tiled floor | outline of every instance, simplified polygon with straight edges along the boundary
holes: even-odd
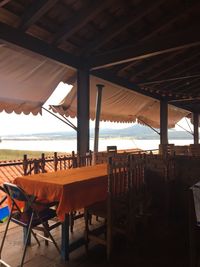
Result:
[[[146,229],[142,228],[138,228],[137,234],[132,245],[127,246],[123,240],[115,240],[114,247],[114,251],[112,259],[109,263],[106,261],[105,248],[101,246],[90,245],[89,255],[86,256],[84,248],[83,246],[70,254],[70,261],[65,263],[60,260],[60,256],[53,245],[46,246],[42,240],[41,247],[37,245],[34,240],[28,249],[24,266],[31,267],[62,267],[66,266],[77,267],[92,267],[117,266],[152,267],[187,267],[189,264],[187,234],[187,230],[181,223],[175,222],[169,224],[165,226],[157,220],[153,220]],[[18,265],[21,253],[22,253],[22,235],[21,228],[14,226],[9,231],[3,256],[3,258],[13,267]],[[83,233],[83,222],[78,222],[77,220],[75,227],[74,234],[72,235],[74,238],[78,235]],[[59,244],[60,242],[60,233],[58,229],[54,233]],[[1,241],[4,225],[0,225],[0,239]]]

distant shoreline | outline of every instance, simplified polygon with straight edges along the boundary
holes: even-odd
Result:
[[[63,140],[76,140],[76,139],[75,135],[74,137],[43,137],[29,136],[25,137],[22,136],[18,137],[2,137],[1,139],[2,143],[4,141],[52,141],[50,140],[54,141],[59,140],[59,141]],[[120,140],[118,139],[137,140],[161,140],[159,139],[161,138],[153,136],[149,137],[140,136],[142,137],[126,136],[100,136],[99,139],[102,140],[115,139]],[[171,135],[169,139],[178,140],[190,140],[193,138],[187,137],[171,137]],[[90,137],[90,140],[94,140],[94,136]]]

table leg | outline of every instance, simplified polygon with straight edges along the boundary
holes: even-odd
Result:
[[[63,223],[62,222],[61,233],[61,257],[64,261],[68,261],[69,259],[69,214],[65,214],[65,219]]]

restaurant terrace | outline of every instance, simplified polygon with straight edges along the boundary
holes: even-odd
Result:
[[[200,36],[198,35],[200,26],[200,2],[196,0],[158,0],[154,1],[140,0],[1,0],[0,9],[0,111],[30,114],[42,114],[43,105],[61,81],[73,85],[72,89],[59,105],[49,107],[49,111],[67,120],[69,116],[77,118],[77,126],[71,125],[77,132],[77,150],[66,158],[54,160],[54,169],[48,172],[47,163],[43,158],[23,162],[23,172],[12,181],[16,187],[4,184],[2,191],[12,199],[11,190],[17,190],[18,186],[24,189],[26,194],[50,201],[47,209],[49,217],[56,217],[57,223],[51,227],[46,220],[43,230],[55,245],[45,246],[47,239],[39,248],[36,237],[25,252],[25,266],[65,266],[69,264],[76,266],[133,266],[198,266],[199,262],[198,252],[199,246],[198,237],[200,217],[199,208],[200,148],[199,142],[200,78],[199,68],[200,64]],[[135,122],[136,120],[153,128],[159,128],[160,141],[159,154],[127,152],[119,153],[117,147],[110,147],[103,153],[98,152],[99,120],[118,122]],[[23,245],[23,236],[19,227],[12,226],[5,238],[5,246],[0,246],[0,264],[7,266],[10,258],[11,266],[16,266],[21,261],[17,259]],[[168,143],[168,128],[173,127],[182,118],[188,116],[193,124],[193,142],[190,146],[178,147]],[[111,256],[112,218],[119,217],[117,222],[123,229],[117,229],[126,239],[117,239]],[[104,241],[99,241],[108,249],[89,244],[99,240],[96,229],[89,230],[92,222],[92,227],[98,224],[107,230]],[[89,118],[96,120],[94,152],[89,150]],[[108,206],[103,221],[92,205],[97,201],[102,203],[106,198]],[[124,181],[119,182],[114,197],[112,184],[115,176]],[[121,200],[117,207],[117,213],[113,216],[112,196],[115,201]],[[0,234],[2,238],[6,231],[4,222],[0,227]],[[30,245],[29,238],[24,233],[24,243]],[[51,237],[52,228],[56,235],[55,241]],[[70,164],[56,164],[69,159]],[[123,198],[118,195],[123,184]],[[76,245],[70,244],[78,235]],[[32,200],[28,199],[28,205],[32,207]],[[120,165],[114,164],[120,159]],[[61,227],[61,234],[57,227]],[[127,212],[125,217],[122,211]]]

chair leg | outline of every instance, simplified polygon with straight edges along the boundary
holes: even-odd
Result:
[[[47,239],[49,236],[50,235],[46,233],[48,232],[44,231],[44,235]],[[45,239],[45,245],[48,246],[48,240]],[[48,229],[49,225],[47,221],[45,224]]]
[[[91,219],[91,215],[89,214],[87,210],[86,209],[84,213],[85,225],[85,246],[86,254],[88,254],[88,250],[89,238],[89,224]]]
[[[73,210],[70,214],[70,232],[73,233],[74,221],[74,217],[73,219],[74,215],[74,213]]]
[[[8,219],[8,220],[4,234],[2,240],[0,250],[0,258],[1,260],[1,255],[3,248],[5,240],[9,226],[11,218],[11,214]]]
[[[40,243],[36,235],[32,229],[31,232],[33,236],[40,247]]]
[[[30,234],[32,229],[31,229],[33,217],[34,214],[32,213],[28,226],[26,237],[25,241],[23,254],[21,262],[20,267],[23,267],[25,256],[27,248],[29,241]]]
[[[42,223],[42,224],[44,228],[45,233],[46,231],[46,235],[48,235],[48,236],[51,240],[55,246],[59,253],[60,255],[60,250],[55,240],[50,232],[45,224],[46,223]]]

